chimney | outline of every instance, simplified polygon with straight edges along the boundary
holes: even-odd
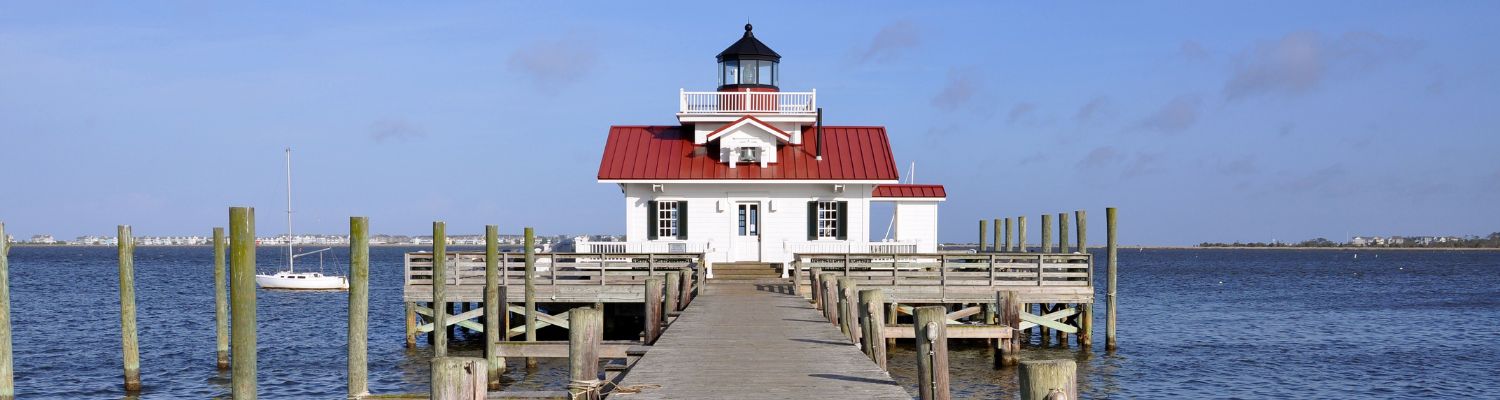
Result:
[[[823,112],[821,107],[817,108],[816,121],[816,160],[821,161],[822,159],[823,131],[822,133],[822,116]]]

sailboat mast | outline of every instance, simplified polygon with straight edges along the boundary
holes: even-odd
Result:
[[[291,150],[288,146],[285,150],[286,176],[287,194],[287,256],[288,272],[294,272],[294,261],[295,257],[293,247],[293,242],[294,238],[293,234],[292,215],[292,195],[291,191],[292,185],[291,176]]]

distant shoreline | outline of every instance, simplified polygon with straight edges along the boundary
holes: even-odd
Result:
[[[1500,248],[1456,248],[1434,247],[1303,247],[1289,246],[1267,247],[1245,246],[1220,246],[1210,247],[1188,246],[1143,246],[1134,245],[1130,246],[1118,246],[1119,250],[1149,249],[1154,250],[1315,250],[1338,251],[1361,251],[1384,250],[1407,251],[1500,251]],[[954,244],[947,246],[956,247],[976,247],[972,244],[962,245]],[[1089,246],[1089,249],[1105,249],[1105,246]],[[1036,247],[1028,246],[1034,250]]]

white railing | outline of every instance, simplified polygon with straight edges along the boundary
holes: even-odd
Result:
[[[575,243],[575,252],[582,253],[600,253],[607,254],[630,253],[704,253],[709,252],[711,247],[708,242],[690,241],[605,242],[594,242],[580,241]]]
[[[816,253],[864,253],[887,254],[898,254],[915,253],[919,250],[916,242],[869,242],[847,241],[788,241],[784,243],[784,251],[789,254]]]
[[[694,92],[680,91],[680,113],[687,114],[757,113],[812,115],[817,111],[816,90],[809,92]]]

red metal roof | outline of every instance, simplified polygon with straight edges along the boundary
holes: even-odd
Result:
[[[823,127],[824,144],[822,161],[816,160],[816,135],[812,128],[802,129],[802,145],[781,145],[777,152],[777,161],[763,168],[756,164],[740,164],[733,168],[718,161],[717,154],[708,152],[709,146],[694,145],[692,130],[679,126],[612,126],[598,172],[598,180],[857,180],[898,181],[899,176],[884,127]]]
[[[943,185],[915,184],[882,184],[875,187],[872,197],[877,198],[946,198],[946,192]]]

